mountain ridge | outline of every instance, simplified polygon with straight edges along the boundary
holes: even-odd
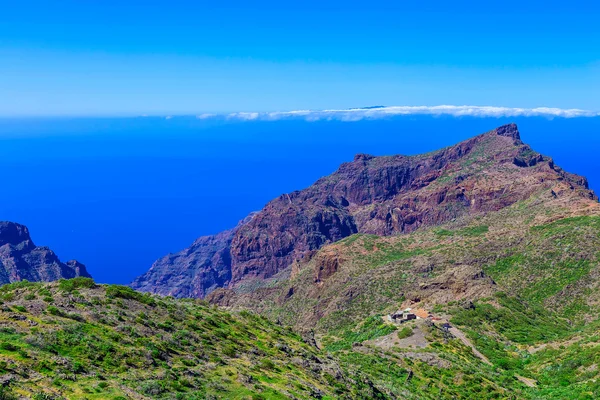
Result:
[[[386,236],[411,232],[422,227],[435,226],[467,214],[475,214],[496,211],[526,198],[541,187],[546,187],[557,195],[570,191],[577,192],[581,197],[593,200],[598,198],[589,190],[586,178],[565,172],[554,164],[553,160],[538,153],[522,142],[516,124],[507,124],[449,147],[426,154],[411,156],[372,156],[358,153],[352,162],[344,163],[332,174],[318,180],[308,188],[279,196],[245,222],[239,225],[219,243],[223,262],[216,263],[217,269],[212,268],[214,253],[201,254],[207,246],[192,246],[183,253],[201,255],[198,259],[186,264],[156,261],[152,270],[132,282],[132,287],[156,293],[181,295],[176,278],[171,272],[174,268],[189,276],[194,276],[194,285],[200,289],[186,292],[196,297],[205,296],[218,287],[233,287],[254,280],[268,279],[301,260],[312,257],[320,248],[356,233],[376,234]],[[218,283],[213,276],[225,277]]]

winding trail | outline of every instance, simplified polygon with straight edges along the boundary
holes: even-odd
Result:
[[[453,326],[449,328],[449,332],[454,336],[458,338],[464,344],[472,349],[473,353],[485,363],[491,366],[492,364],[487,357],[477,350],[470,340],[467,338],[465,334],[456,327]]]

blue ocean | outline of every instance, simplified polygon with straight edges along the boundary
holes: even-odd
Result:
[[[49,246],[64,260],[75,258],[84,263],[98,282],[125,284],[148,269],[155,259],[188,246],[197,237],[232,227],[251,211],[258,210],[273,197],[308,186],[320,177],[332,173],[342,162],[351,161],[357,152],[378,155],[423,153],[450,145],[509,122],[517,122],[523,140],[536,150],[551,157],[564,169],[587,177],[592,188],[600,192],[600,170],[597,165],[600,148],[600,117],[559,118],[529,117],[510,118],[433,116],[420,115],[348,122],[335,120],[307,121],[299,119],[271,121],[204,120],[193,117],[180,117],[11,119],[0,119],[0,168],[2,175],[0,202],[0,220],[10,220],[27,225],[36,244]]]

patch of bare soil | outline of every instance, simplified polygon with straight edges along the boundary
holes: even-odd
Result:
[[[515,377],[524,384],[529,387],[535,387],[537,386],[537,382],[534,379],[528,378],[515,374]]]
[[[383,350],[389,350],[395,347],[411,349],[419,349],[427,347],[429,343],[420,327],[420,323],[406,325],[413,328],[413,335],[403,339],[398,339],[398,332],[396,331],[384,336],[364,342],[365,345],[372,345],[380,348]]]

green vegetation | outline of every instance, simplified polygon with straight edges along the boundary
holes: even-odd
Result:
[[[127,287],[115,285],[97,285],[88,279],[74,279],[49,284],[25,283],[5,285],[0,290],[10,301],[5,301],[0,318],[0,374],[12,376],[0,394],[0,398],[81,399],[125,399],[136,393],[137,398],[181,399],[236,398],[242,399],[259,398],[269,399],[314,398],[316,393],[324,399],[372,397],[371,385],[356,381],[352,375],[333,376],[340,368],[336,361],[328,358],[290,329],[272,323],[264,318],[249,312],[230,314],[200,301],[163,298],[137,292]],[[50,305],[41,296],[54,298]],[[14,318],[15,313],[27,318]]]
[[[397,329],[395,326],[390,324],[384,323],[381,315],[376,315],[369,318],[362,323],[354,330],[346,330],[340,333],[337,341],[335,337],[328,337],[324,339],[324,342],[328,343],[325,348],[329,351],[332,351],[352,348],[353,344],[361,343],[365,341],[389,334]]]
[[[501,307],[497,307],[488,303],[476,302],[472,308],[466,309],[454,308],[452,322],[458,325],[480,330],[488,328],[502,335],[513,342],[521,344],[534,344],[540,342],[557,340],[566,336],[570,333],[569,321],[554,315],[540,306],[529,305],[515,298],[511,298],[502,292],[498,292],[495,297]]]
[[[596,208],[584,209],[589,215],[564,218],[579,212],[570,200],[549,207],[547,201],[553,201],[550,192],[540,192],[523,201],[498,211],[454,220],[444,225],[392,237],[356,234],[323,251],[339,254],[340,263],[335,273],[315,286],[314,280],[315,262],[304,263],[292,280],[277,283],[257,297],[259,306],[246,298],[239,304],[299,328],[314,327],[323,350],[329,352],[349,374],[364,376],[374,383],[384,398],[442,398],[589,399],[600,398],[600,293],[597,289],[600,272],[600,217]],[[395,329],[379,317],[407,306],[425,308],[440,316],[449,316],[452,329],[432,328],[419,322]],[[458,337],[450,333],[455,328],[462,332]]]
[[[150,294],[138,292],[131,288],[126,286],[118,285],[109,285],[106,290],[106,296],[110,298],[118,298],[131,300],[135,300],[139,302],[147,305],[152,306],[156,305],[156,301]]]
[[[399,330],[397,335],[399,339],[404,339],[409,337],[413,335],[413,329],[410,327],[407,326]]]
[[[455,231],[440,228],[438,229],[434,229],[433,232],[439,237],[465,236],[478,236],[483,235],[489,231],[489,227],[484,225],[476,226],[468,227]]]
[[[71,279],[62,279],[58,281],[59,283],[58,288],[62,291],[71,293],[78,289],[85,288],[90,289],[96,287],[95,283],[92,278],[78,277]]]

